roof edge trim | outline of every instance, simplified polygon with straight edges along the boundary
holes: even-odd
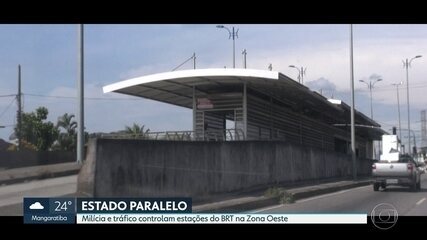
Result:
[[[153,82],[167,80],[177,79],[181,78],[202,77],[226,76],[235,77],[245,77],[262,78],[278,80],[279,78],[279,72],[275,71],[260,70],[252,69],[233,69],[214,68],[210,69],[201,69],[187,70],[168,72],[149,75],[143,76],[122,81],[107,85],[103,87],[103,93],[113,92],[117,90],[137,85]]]

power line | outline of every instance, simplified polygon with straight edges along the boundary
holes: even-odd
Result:
[[[381,125],[385,125],[394,126],[394,124],[385,122],[378,120],[374,120],[377,122],[381,124]]]
[[[12,100],[6,108],[0,115],[0,119],[4,114],[10,107],[16,99],[17,98],[13,98]]]
[[[10,94],[6,95],[0,95],[0,97],[13,97],[17,95],[15,94]]]
[[[83,99],[90,100],[104,100],[108,101],[112,100],[113,101],[117,100],[120,101],[129,101],[127,100],[133,101],[137,100],[141,100],[143,99],[133,98],[112,98],[92,97],[86,97]],[[35,94],[29,93],[24,94],[24,93],[21,95],[25,95],[33,97],[58,98],[56,99],[76,99],[77,97],[62,96],[52,95]],[[379,87],[375,90],[373,91],[380,92],[391,91],[395,91],[395,88],[389,87],[390,86],[387,86],[383,87]],[[427,84],[422,83],[420,84],[414,84],[409,87],[412,89],[427,88]],[[7,95],[0,95],[0,97],[9,97],[16,96],[16,94],[11,94]],[[367,92],[364,90],[359,89],[355,91],[363,92]],[[187,60],[187,61],[193,58],[192,56],[191,58]]]
[[[382,87],[380,86],[379,86],[373,91],[378,92],[395,91],[395,88],[387,86]],[[412,85],[408,88],[412,89],[427,88],[427,84],[415,84],[413,85]],[[366,92],[366,90],[359,89],[356,91],[365,92]],[[405,86],[404,88],[406,88]]]
[[[172,71],[174,71],[179,68],[183,65],[189,61],[193,59],[193,68],[196,69],[196,55],[194,52],[193,55],[182,63],[173,69]]]
[[[15,94],[9,94],[5,95],[0,95],[0,97],[14,97],[17,95]]]
[[[25,93],[27,94],[22,94],[24,95],[34,97],[42,97],[49,98],[66,99],[75,99],[78,97],[61,96],[49,95],[35,94]],[[142,97],[141,99],[135,98],[104,98],[90,97],[86,97],[83,99],[90,100],[114,100],[112,101],[117,100],[125,101],[129,100],[133,101],[138,100],[142,100]]]
[[[383,122],[378,120],[374,120],[377,122],[381,124],[382,125],[394,126],[397,124]],[[411,128],[411,131],[419,132],[422,130],[412,130]],[[411,123],[413,123],[412,121]],[[403,128],[402,130],[404,130]]]

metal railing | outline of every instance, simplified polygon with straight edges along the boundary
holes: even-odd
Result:
[[[189,131],[174,131],[154,132],[150,132],[138,134],[121,133],[99,134],[92,136],[95,137],[107,139],[132,139],[155,140],[180,141],[237,141],[246,139],[244,132],[240,129],[226,129],[224,130],[212,130],[204,131],[203,133],[199,132]]]

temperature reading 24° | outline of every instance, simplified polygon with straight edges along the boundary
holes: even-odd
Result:
[[[56,206],[55,211],[55,212],[59,212],[63,211],[66,212],[68,208],[68,206],[71,206],[72,204],[72,202],[70,201],[62,201],[64,202],[58,201],[56,201],[54,202]]]

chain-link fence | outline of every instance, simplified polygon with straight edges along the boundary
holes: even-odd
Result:
[[[156,140],[181,141],[238,141],[246,139],[244,133],[241,129],[227,129],[225,130],[220,130],[216,131],[212,130],[202,132],[186,131],[175,131],[153,132],[148,132],[139,134],[125,133],[96,134],[92,137],[115,139],[133,139]]]

